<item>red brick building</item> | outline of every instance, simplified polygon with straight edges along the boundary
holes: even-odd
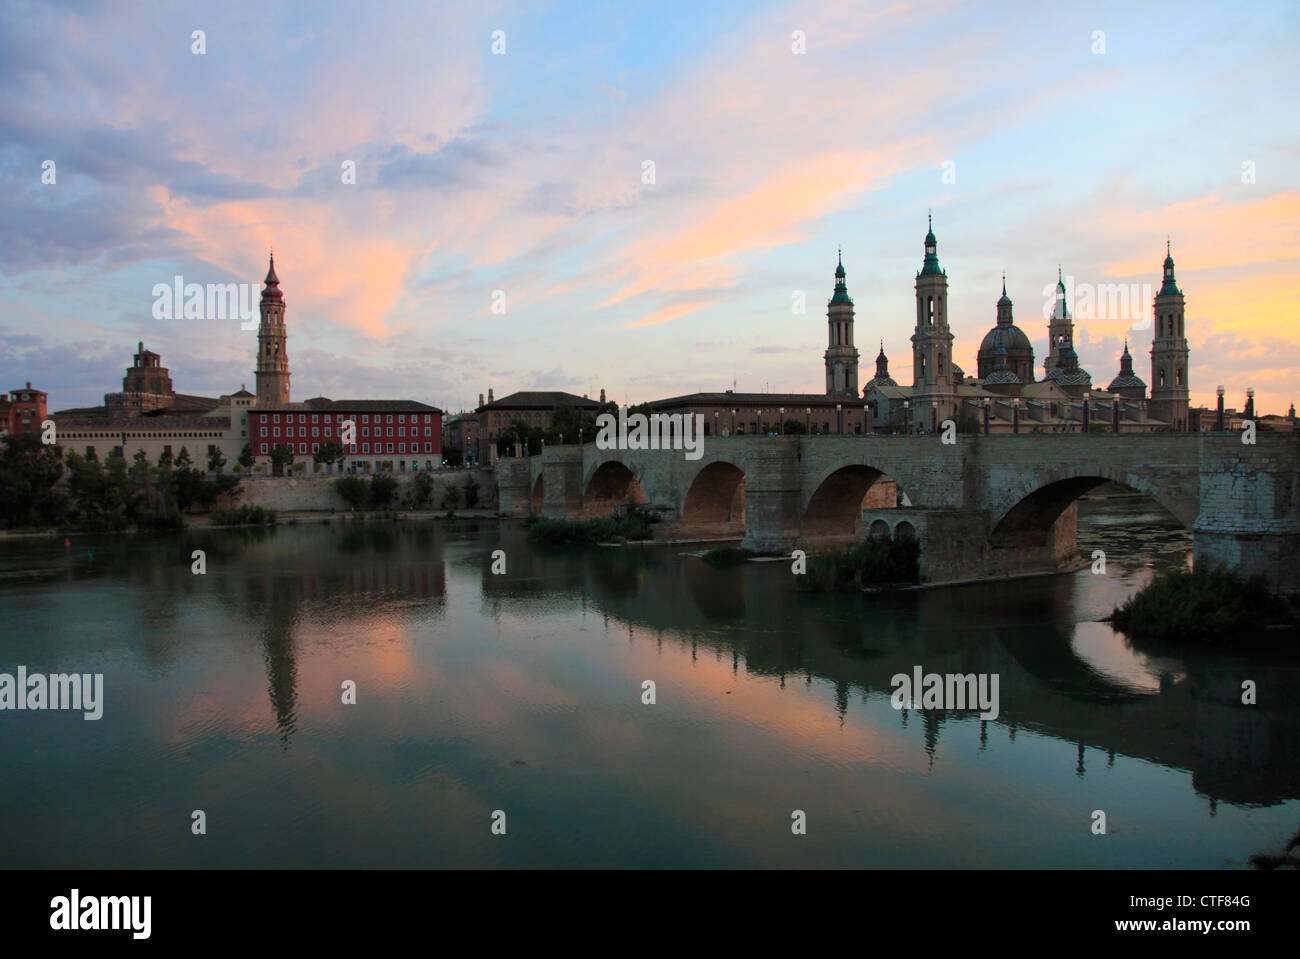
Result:
[[[344,469],[361,472],[391,471],[400,472],[437,469],[442,463],[442,410],[420,402],[407,400],[331,400],[321,397],[289,406],[251,409],[248,414],[250,442],[256,460],[269,470],[271,450],[279,443],[291,445],[295,462],[310,462],[323,443],[342,442],[344,423],[351,421],[355,429],[354,442],[345,447]]]
[[[23,388],[12,390],[7,397],[0,393],[0,430],[10,434],[29,434],[40,435],[42,422],[47,418],[47,393],[33,388],[29,381]]]

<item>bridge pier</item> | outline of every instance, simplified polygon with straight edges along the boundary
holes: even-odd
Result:
[[[1297,502],[1297,473],[1293,447],[1291,456],[1268,455],[1252,445],[1237,444],[1220,455],[1202,458],[1200,472],[1200,509],[1192,528],[1195,561],[1221,564],[1245,575],[1262,575],[1273,590],[1282,593],[1300,593],[1300,513]]]
[[[541,514],[545,519],[582,519],[584,510],[583,467],[583,447],[577,446],[548,448],[543,456],[542,469],[543,495]]]
[[[741,548],[759,551],[785,552],[797,545],[800,531],[800,501],[802,486],[799,439],[795,437],[784,438],[765,438],[761,445],[755,447],[746,461],[745,510],[746,528]]]
[[[501,514],[512,517],[527,517],[530,511],[531,477],[528,458],[499,459],[495,467],[498,490],[498,510]]]

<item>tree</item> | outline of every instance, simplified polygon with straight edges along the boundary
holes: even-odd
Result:
[[[460,502],[461,488],[455,484],[449,483],[444,489],[441,504],[442,507],[449,510],[453,510],[458,507]]]
[[[207,468],[209,472],[216,473],[221,473],[228,462],[218,447],[214,445],[208,456]],[[246,444],[246,448],[248,448],[251,456],[251,450]]]
[[[786,419],[783,425],[783,431],[785,435],[804,435],[807,431],[805,422],[794,419]]]
[[[284,467],[292,462],[294,454],[292,447],[287,444],[281,442],[274,445],[270,454],[270,459],[274,474],[278,476],[283,475]]]
[[[313,454],[313,460],[318,464],[323,464],[330,467],[336,462],[341,463],[345,454],[343,446],[337,441],[331,440],[319,445],[317,452]]]
[[[479,485],[471,474],[466,477],[466,481],[464,485],[464,491],[466,506],[468,508],[473,508],[478,504],[479,490]]]
[[[542,429],[520,420],[515,420],[512,424],[498,433],[496,441],[498,453],[504,455],[513,455],[516,443],[523,447],[526,455],[535,455],[541,452],[543,438],[550,442],[558,442],[557,436],[548,431],[544,433]]]
[[[368,485],[364,479],[358,476],[345,476],[337,480],[335,486],[340,495],[354,510],[363,508],[367,499]]]
[[[250,470],[254,464],[255,460],[251,444],[246,443],[241,450],[237,460],[238,465],[246,471]]]
[[[386,508],[394,497],[398,484],[396,478],[389,473],[385,472],[375,474],[371,479],[369,492],[371,501],[376,507]]]
[[[433,476],[427,471],[418,471],[412,479],[411,500],[413,508],[426,508],[430,503],[434,485]]]

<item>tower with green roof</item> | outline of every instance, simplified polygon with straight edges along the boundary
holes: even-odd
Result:
[[[857,398],[859,353],[854,344],[854,303],[847,293],[846,278],[841,252],[838,265],[835,272],[835,284],[833,296],[828,302],[828,347],[825,353],[826,383],[827,395]]]
[[[943,420],[955,417],[956,401],[951,358],[953,338],[948,321],[946,272],[941,269],[937,256],[937,243],[931,222],[924,243],[925,254],[922,269],[916,275],[916,324],[912,338],[914,367],[911,405],[913,429],[936,430]]]

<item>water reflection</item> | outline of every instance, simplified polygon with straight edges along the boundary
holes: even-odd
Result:
[[[132,743],[121,756],[134,777],[183,792],[217,777],[225,802],[266,819],[265,832],[230,847],[228,864],[372,864],[1093,864],[1240,863],[1251,850],[1276,845],[1295,828],[1300,717],[1290,695],[1300,671],[1293,658],[1135,645],[1097,621],[1159,566],[1186,562],[1188,537],[1135,502],[1081,509],[1080,549],[1106,548],[1110,571],[886,596],[811,596],[790,589],[788,566],[774,562],[716,569],[667,547],[548,551],[529,548],[521,524],[492,522],[311,525],[270,530],[196,531],[181,537],[87,539],[70,548],[34,540],[0,547],[0,611],[17,629],[0,642],[0,663],[105,661],[112,681],[132,697],[104,728]],[[990,722],[963,711],[891,709],[891,676],[920,664],[926,672],[998,674],[1001,714]],[[1112,852],[1061,826],[1062,809],[1093,808],[1109,801],[1132,830]],[[1169,847],[1190,816],[1189,797],[1208,815],[1277,806]],[[508,803],[529,843],[484,845],[480,817]],[[55,808],[75,816],[79,767],[27,768],[49,782]],[[816,800],[822,831],[794,850],[782,840],[781,817]],[[0,787],[5,832],[38,815],[30,796]],[[82,837],[69,862],[123,860],[115,841]],[[141,864],[190,864],[173,839],[155,838],[139,854]],[[18,843],[15,862],[51,863],[58,853]],[[249,654],[260,659],[260,706],[249,684]],[[638,699],[646,677],[660,688],[653,711]],[[358,706],[340,704],[341,681],[358,683]],[[1259,706],[1241,705],[1242,680],[1257,683]],[[208,574],[190,573],[191,550],[206,550]],[[0,763],[18,762],[13,739],[0,746]],[[507,573],[492,572],[494,550],[505,551]],[[41,725],[54,747],[70,731]],[[161,761],[150,738],[169,743]]]

